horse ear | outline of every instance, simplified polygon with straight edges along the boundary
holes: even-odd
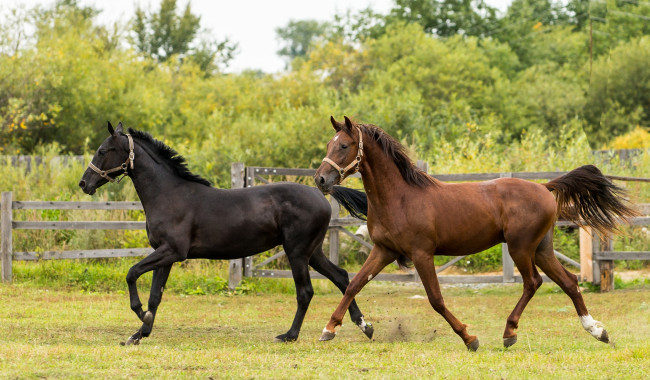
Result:
[[[117,135],[118,134],[123,134],[123,126],[122,122],[119,122],[119,123],[115,131]]]
[[[345,123],[345,127],[350,131],[352,131],[353,125],[352,121],[346,116],[344,116]]]
[[[115,132],[112,125],[110,121],[108,121],[108,129],[109,133],[113,136],[115,136]]]
[[[330,118],[330,120],[332,125],[336,132],[338,132],[340,131],[342,127],[342,123],[336,121],[332,115]]]

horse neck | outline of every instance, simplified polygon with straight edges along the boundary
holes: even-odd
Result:
[[[403,178],[397,166],[392,159],[385,154],[380,146],[376,142],[372,141],[364,142],[364,155],[361,162],[360,171],[364,187],[370,204],[374,211],[378,211],[384,208],[388,208],[401,198],[404,192],[410,187]]]
[[[149,205],[156,203],[157,196],[167,196],[169,192],[178,187],[178,179],[167,166],[162,159],[154,159],[151,155],[156,154],[147,149],[143,148],[136,140],[134,152],[135,153],[134,168],[130,173],[130,177],[134,185],[136,191],[145,210],[150,209]]]

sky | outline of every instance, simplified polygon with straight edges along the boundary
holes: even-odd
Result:
[[[226,72],[239,72],[246,69],[260,70],[270,73],[282,71],[286,62],[275,53],[281,48],[274,29],[285,26],[292,20],[302,20],[311,19],[321,21],[331,20],[334,15],[349,9],[356,10],[370,7],[378,13],[387,14],[393,4],[393,0],[213,0],[191,0],[192,13],[201,16],[201,26],[209,30],[214,38],[222,40],[226,37],[232,42],[238,43],[238,51]],[[81,5],[89,5],[102,10],[97,20],[103,24],[110,24],[116,21],[127,21],[133,16],[136,5],[146,9],[158,9],[161,0],[78,0]],[[55,0],[2,0],[0,4],[6,9],[20,4],[30,7],[37,5],[51,5]],[[512,0],[486,0],[489,4],[501,10],[505,9]],[[179,8],[184,9],[187,0],[178,0]]]

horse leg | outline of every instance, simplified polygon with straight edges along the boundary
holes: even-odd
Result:
[[[296,289],[297,309],[293,322],[289,330],[285,333],[275,337],[275,342],[291,342],[297,340],[304,318],[314,293],[310,278],[307,260],[304,256],[295,257],[290,253],[295,250],[288,250],[285,245],[285,250],[289,259],[292,273]]]
[[[425,289],[430,303],[435,311],[439,313],[450,325],[455,332],[459,335],[465,344],[468,350],[475,351],[479,348],[479,342],[476,336],[469,335],[466,329],[467,326],[459,321],[446,307],[443,299],[435,270],[433,255],[428,253],[413,254],[412,260]]]
[[[552,229],[544,238],[538,247],[535,259],[536,265],[550,278],[571,298],[583,328],[590,333],[593,337],[602,342],[609,343],[609,339],[608,334],[602,323],[592,318],[589,313],[582,297],[576,276],[565,269],[557,259],[554,254],[552,239]]]
[[[515,307],[507,319],[505,330],[503,336],[503,343],[505,347],[509,347],[517,342],[517,335],[515,331],[518,327],[519,320],[525,308],[543,282],[543,280],[533,263],[533,259],[530,254],[533,250],[531,249],[520,249],[513,244],[509,244],[509,251],[512,258],[522,277],[523,283],[523,293]]]
[[[141,302],[138,294],[136,282],[141,275],[149,271],[169,266],[170,268],[174,262],[179,261],[178,256],[167,246],[165,245],[158,248],[152,253],[131,267],[128,272],[126,277],[126,281],[128,285],[131,309],[135,312],[139,319],[145,324],[151,325],[153,322],[153,313],[143,311]],[[142,329],[140,329],[126,341],[125,344],[138,344],[143,336]]]
[[[148,302],[148,311],[152,314],[147,318],[147,312],[145,312],[145,317],[141,329],[142,337],[148,337],[151,332],[159,304],[161,303],[163,291],[170,273],[172,266],[171,265],[154,270],[151,289],[150,290],[150,294]]]
[[[318,272],[327,278],[336,285],[339,290],[344,294],[349,284],[349,279],[347,271],[337,266],[329,260],[327,259],[322,250],[322,246],[319,246],[310,259],[309,264]],[[370,323],[366,323],[362,314],[355,300],[353,300],[348,309],[352,320],[364,333],[370,340],[373,336],[374,328]]]
[[[332,315],[320,338],[321,342],[333,339],[336,333],[335,328],[341,325],[346,311],[354,300],[354,298],[364,286],[386,266],[397,259],[398,255],[391,251],[383,248],[376,244],[360,270],[354,277],[349,284],[346,289],[343,297],[335,311]]]

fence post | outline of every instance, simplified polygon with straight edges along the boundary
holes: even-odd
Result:
[[[229,278],[228,285],[230,290],[234,290],[241,283],[242,279],[242,273],[243,259],[235,259],[229,261]],[[231,188],[235,189],[238,188],[244,188],[244,163],[238,162],[231,164]]]
[[[600,239],[599,235],[597,231],[592,229],[592,268],[593,274],[592,285],[600,285],[600,264],[597,258],[600,250]]]
[[[601,293],[609,292],[614,289],[614,275],[613,260],[599,260],[600,278],[600,289]],[[604,240],[601,245],[602,251],[613,251],[613,242],[611,236],[606,236]]]
[[[429,168],[428,162],[426,162],[422,160],[417,160],[416,167],[428,174]]]
[[[329,228],[329,242],[330,246],[329,251],[329,255],[330,261],[337,265],[339,264],[339,232],[337,227],[332,227],[334,228]],[[340,206],[336,200],[332,196],[330,203],[332,210],[332,219],[337,219],[339,216]]]
[[[506,283],[514,282],[514,262],[509,254],[509,250],[507,244],[508,243],[502,243],[502,256],[503,278],[503,282]],[[500,178],[512,178],[512,172],[508,172],[506,173],[500,173]]]
[[[591,226],[579,227],[579,241],[580,263],[580,280],[583,281],[593,282],[594,277],[593,272],[593,234]]]
[[[250,167],[245,167],[245,174],[244,187],[250,187],[255,186],[255,176],[254,169]],[[243,277],[252,277],[253,261],[253,256],[248,256],[243,259]]]
[[[1,209],[0,216],[1,220],[0,225],[1,246],[0,250],[2,258],[1,257],[2,267],[2,282],[12,282],[12,255],[13,251],[12,242],[12,220],[13,216],[12,209],[12,192],[2,192],[1,197]]]

